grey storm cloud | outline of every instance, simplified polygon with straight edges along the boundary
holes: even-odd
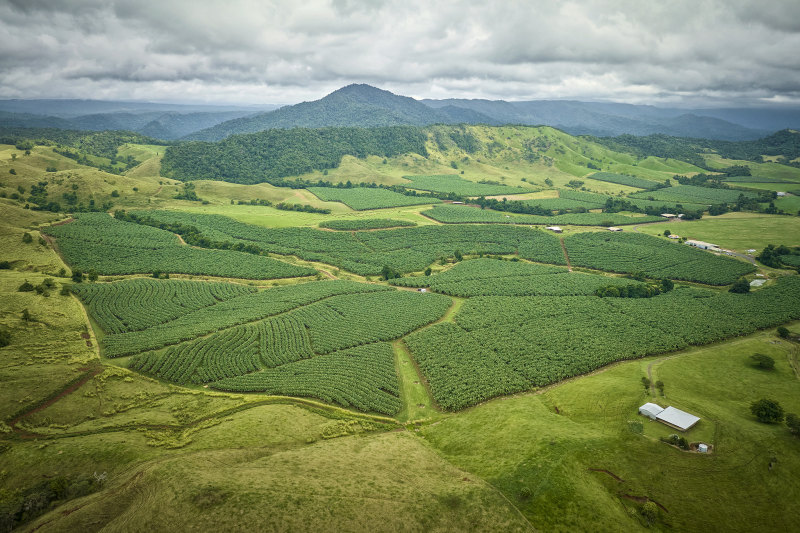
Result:
[[[633,103],[718,104],[773,102],[800,103],[800,3],[795,0],[760,2],[741,0],[678,0],[660,3],[637,0],[521,1],[490,3],[484,1],[308,0],[302,3],[279,0],[155,0],[133,1],[83,0],[0,0],[0,98],[43,97],[215,101],[250,103],[291,103],[315,98],[350,82],[366,82],[409,96],[521,99],[564,98],[628,101]]]

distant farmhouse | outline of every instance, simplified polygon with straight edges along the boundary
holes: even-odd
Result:
[[[639,413],[646,416],[652,420],[656,420],[681,431],[686,431],[695,425],[700,419],[700,418],[671,406],[666,408],[663,408],[656,404],[652,403],[647,403],[639,408]]]

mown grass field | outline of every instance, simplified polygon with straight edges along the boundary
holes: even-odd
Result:
[[[749,249],[761,250],[769,244],[800,245],[800,217],[779,216],[750,213],[727,213],[716,217],[708,217],[695,221],[686,221],[639,226],[638,231],[654,235],[662,235],[665,229],[684,237],[713,243],[725,248],[742,253]]]

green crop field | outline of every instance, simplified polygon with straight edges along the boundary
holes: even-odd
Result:
[[[442,205],[422,212],[422,214],[440,222],[450,224],[479,223],[508,224],[568,225],[593,226],[602,226],[638,224],[663,220],[659,217],[651,216],[632,216],[615,213],[576,213],[560,215],[546,216],[507,213],[467,206]],[[531,203],[536,203],[534,199]]]
[[[653,191],[644,191],[633,194],[631,197],[658,201],[700,203],[706,204],[735,203],[741,194],[747,197],[753,198],[758,196],[754,193],[742,190],[730,189],[719,189],[686,185],[677,185],[679,186],[670,187]]]
[[[271,279],[313,275],[317,272],[309,268],[292,265],[270,258],[229,250],[216,250],[198,249],[182,245],[174,234],[159,229],[117,220],[103,213],[76,215],[76,222],[47,228],[47,233],[57,239],[59,249],[73,268],[109,275],[159,272],[207,275],[251,279]]]
[[[596,172],[587,177],[591,179],[613,183],[641,189],[651,189],[658,185],[658,183],[651,180],[644,179],[634,176],[611,173],[612,172]]]
[[[355,210],[367,210],[436,203],[442,201],[436,198],[408,196],[387,189],[375,188],[365,188],[361,187],[350,188],[311,187],[307,189],[322,200],[327,201],[341,202]]]
[[[399,278],[390,282],[394,285],[419,288],[425,287],[437,292],[457,297],[492,296],[522,296],[545,295],[552,296],[593,295],[599,287],[639,284],[638,282],[624,278],[574,272],[570,273],[567,268],[536,265],[524,262],[502,261],[491,259],[478,259],[460,263],[451,269],[436,275]]]
[[[325,221],[319,224],[319,227],[324,228],[342,231],[354,231],[378,229],[384,229],[402,227],[409,227],[417,225],[411,221],[392,219],[382,219],[374,218],[372,219],[338,220]]]
[[[496,396],[517,392],[587,372],[614,361],[682,349],[690,345],[703,344],[734,335],[752,333],[756,328],[771,326],[800,317],[800,277],[786,277],[774,286],[748,296],[683,287],[650,299],[604,298],[580,296],[546,297],[478,297],[469,299],[452,323],[442,323],[414,333],[405,340],[429,382],[435,399],[445,409],[458,410]]]
[[[652,278],[667,278],[698,282],[713,285],[726,285],[732,283],[742,276],[754,271],[755,267],[746,262],[722,256],[672,241],[635,233],[611,233],[587,232],[569,236],[564,241],[572,264],[601,270],[626,273],[641,272]]]
[[[138,212],[158,222],[179,223],[192,226],[210,240],[253,245],[266,252],[285,255],[295,255],[305,260],[327,263],[360,275],[371,276],[380,274],[384,265],[401,272],[421,271],[436,260],[453,256],[457,250],[463,253],[489,253],[508,254],[517,251],[527,259],[561,264],[564,260],[558,240],[554,237],[537,230],[502,226],[487,228],[475,225],[463,225],[442,227],[434,225],[391,229],[377,232],[367,231],[351,233],[323,231],[311,228],[291,228],[269,229],[241,223],[227,217],[166,211]]]
[[[408,175],[402,177],[412,182],[405,185],[408,188],[434,192],[449,193],[453,193],[462,196],[481,196],[506,195],[519,194],[531,191],[528,189],[498,184],[477,183],[463,179],[457,175],[443,174],[441,175]]]

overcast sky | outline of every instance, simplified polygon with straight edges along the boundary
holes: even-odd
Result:
[[[366,83],[416,98],[564,99],[603,100],[664,105],[734,105],[768,103],[800,103],[800,0],[696,0],[466,1],[428,0],[150,0],[128,1],[92,0],[0,0],[0,98],[77,98],[230,103],[291,103],[317,99],[348,83]]]

